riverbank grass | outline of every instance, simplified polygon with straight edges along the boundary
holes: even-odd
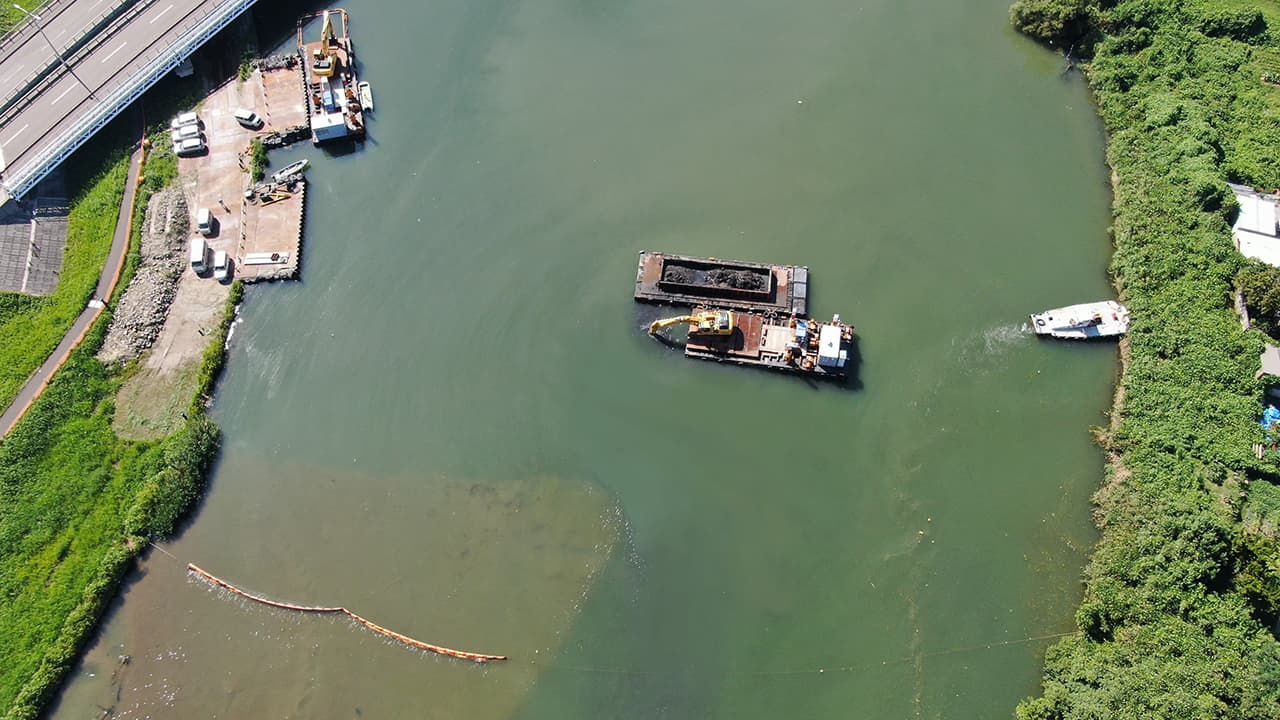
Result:
[[[91,180],[74,193],[69,216],[67,244],[58,286],[51,296],[35,297],[11,293],[0,293],[0,398],[0,407],[7,407],[30,376],[52,352],[92,296],[109,250],[123,195],[129,160],[129,153],[121,151],[109,157],[100,171],[89,170]],[[66,175],[73,178],[91,161],[79,160]]]
[[[120,438],[113,429],[118,392],[135,367],[104,365],[95,358],[110,320],[110,310],[102,315],[29,412],[0,445],[0,598],[0,715],[6,720],[28,720],[39,716],[91,634],[133,557],[144,548],[148,539],[169,535],[200,494],[207,468],[217,450],[218,429],[205,415],[203,399],[211,391],[222,361],[223,342],[242,292],[237,282],[222,312],[222,322],[209,334],[202,362],[188,374],[184,397],[173,407],[178,421],[166,426],[166,437],[140,442]],[[94,283],[120,209],[128,157],[123,164],[109,166],[77,205],[86,218],[84,225],[107,227],[106,242],[95,266],[86,270]],[[129,257],[116,299],[137,264],[143,211],[151,194],[176,179],[176,164],[158,121],[153,130],[155,143],[137,199]],[[23,300],[29,310],[40,302]]]
[[[94,359],[110,318],[101,318],[40,399],[0,447],[0,592],[7,601],[0,604],[0,707],[6,708],[5,720],[26,720],[37,717],[86,642],[132,557],[144,547],[147,539],[169,535],[200,494],[206,470],[216,451],[219,431],[204,415],[202,397],[211,391],[222,362],[223,342],[242,292],[237,284],[223,312],[223,321],[211,335],[176,431],[159,441],[135,442],[118,438],[112,427],[116,397],[126,371],[107,366]]]

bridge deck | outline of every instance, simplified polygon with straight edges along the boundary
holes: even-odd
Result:
[[[43,16],[46,37],[60,50],[76,48],[68,57],[71,73],[59,64],[31,90],[15,101],[0,116],[0,171],[5,195],[23,196],[44,176],[138,96],[251,5],[255,0],[55,0]],[[28,25],[0,42],[4,51],[0,64],[0,102],[8,101],[42,64],[54,62],[49,43]]]

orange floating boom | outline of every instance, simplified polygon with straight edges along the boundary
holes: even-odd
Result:
[[[476,653],[457,650],[424,642],[385,628],[343,607],[304,606],[270,600],[247,592],[209,573],[192,563],[187,563],[187,569],[201,578],[232,593],[257,603],[290,611],[317,613],[342,613],[374,632],[411,647],[451,657],[480,663],[492,661],[506,661],[508,656]]]

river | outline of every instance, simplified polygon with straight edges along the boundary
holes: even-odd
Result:
[[[1048,636],[1069,630],[1092,531],[1088,499],[1103,473],[1088,427],[1104,423],[1117,364],[1115,348],[1034,341],[1025,320],[1031,310],[1113,296],[1107,280],[1109,200],[1100,129],[1081,78],[1007,27],[1007,0],[953,4],[908,0],[567,2],[350,0],[354,41],[378,102],[367,143],[355,154],[300,147],[272,156],[273,165],[311,158],[302,281],[249,290],[213,411],[226,439],[205,499],[182,534],[140,563],[52,713],[53,718],[123,717],[516,718],[1007,717],[1019,699],[1035,692]],[[850,389],[686,359],[647,338],[642,327],[664,311],[631,301],[637,251],[645,249],[810,266],[814,316],[838,314],[858,327],[861,365]],[[414,652],[337,619],[291,614],[237,600],[185,576],[188,560],[251,590],[298,603],[346,606],[376,622],[430,642],[513,658],[483,667]]]

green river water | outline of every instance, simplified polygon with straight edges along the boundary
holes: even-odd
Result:
[[[1025,322],[1028,311],[1112,296],[1106,277],[1108,198],[1100,129],[1079,76],[1007,28],[1007,0],[951,4],[920,0],[655,2],[350,0],[353,38],[378,102],[369,140],[354,154],[297,147],[272,160],[311,159],[302,281],[250,289],[214,406],[226,440],[206,498],[183,533],[140,565],[57,704],[52,717],[191,718],[1002,718],[1039,684],[1046,635],[1068,631],[1092,531],[1088,499],[1103,471],[1087,428],[1104,423],[1116,366],[1116,348],[1035,342]],[[840,314],[859,328],[861,363],[852,389],[686,359],[645,337],[643,326],[666,311],[631,301],[637,251],[646,249],[810,266],[814,316]],[[395,630],[435,643],[512,656],[510,663],[480,667],[410,651],[341,620],[264,609],[186,578],[187,560],[254,591],[301,603],[345,606]]]

